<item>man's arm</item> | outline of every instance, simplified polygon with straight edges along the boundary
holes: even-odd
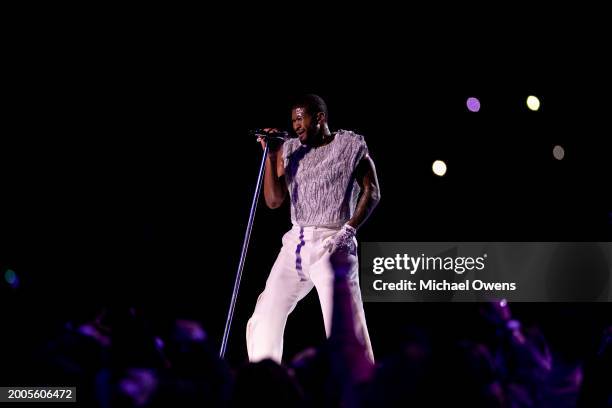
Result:
[[[287,193],[287,188],[284,179],[284,161],[282,157],[282,144],[278,145],[274,144],[274,146],[271,146],[266,159],[266,165],[264,179],[264,196],[266,204],[269,208],[274,209],[281,206]],[[265,147],[265,141],[261,140],[262,147]]]
[[[359,163],[356,170],[356,179],[362,190],[354,215],[348,222],[351,227],[358,229],[366,220],[370,215],[380,200],[380,190],[378,180],[374,163],[370,156],[367,154]]]

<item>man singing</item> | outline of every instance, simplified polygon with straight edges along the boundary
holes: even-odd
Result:
[[[332,133],[328,126],[328,113],[326,103],[318,95],[305,95],[292,104],[292,127],[298,137],[281,143],[270,142],[264,178],[264,196],[268,208],[279,208],[288,194],[291,202],[291,218],[293,226],[283,237],[281,250],[272,268],[264,290],[259,296],[254,312],[247,325],[247,345],[249,360],[253,362],[269,358],[281,363],[283,348],[283,336],[287,318],[299,301],[315,287],[320,300],[327,338],[331,332],[334,273],[330,258],[349,266],[347,271],[353,302],[355,333],[367,352],[369,360],[374,361],[359,287],[358,272],[356,231],[365,221],[380,200],[380,189],[374,165],[363,137],[351,131],[339,130]],[[263,147],[267,141],[260,140]]]

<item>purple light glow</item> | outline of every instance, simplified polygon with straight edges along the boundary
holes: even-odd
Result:
[[[474,112],[478,112],[480,109],[480,102],[477,98],[473,97],[469,97],[467,100],[466,104],[469,111]]]

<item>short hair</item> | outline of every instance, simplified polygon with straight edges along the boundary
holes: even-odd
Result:
[[[327,105],[323,99],[319,96],[314,94],[307,94],[299,97],[294,100],[291,106],[292,110],[298,107],[304,107],[308,113],[312,115],[315,115],[320,112],[324,113],[327,120],[328,116],[328,112]]]

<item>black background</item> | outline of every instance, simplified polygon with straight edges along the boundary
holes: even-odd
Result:
[[[571,34],[548,33],[532,39],[529,26],[519,22],[497,32],[460,22],[444,33],[435,25],[411,29],[408,21],[390,21],[379,30],[361,20],[333,20],[314,27],[285,20],[284,25],[257,24],[241,32],[229,25],[212,28],[213,13],[203,21],[183,24],[170,17],[148,20],[144,14],[118,23],[107,19],[92,26],[86,17],[69,26],[59,22],[48,29],[36,30],[36,22],[9,29],[5,57],[3,127],[0,149],[0,269],[14,269],[21,280],[17,291],[2,281],[1,293],[9,340],[26,348],[31,334],[51,331],[101,305],[116,304],[142,307],[153,321],[186,314],[202,321],[214,342],[220,342],[262,149],[248,134],[249,129],[271,126],[289,128],[290,98],[305,92],[319,93],[328,103],[331,129],[352,129],[365,136],[379,176],[383,200],[358,237],[365,241],[604,241],[612,239],[612,207],[609,200],[608,106],[603,47],[587,48]],[[272,211],[261,204],[257,213],[227,357],[235,363],[245,360],[244,327],[278,251],[281,236],[290,226],[288,206]],[[365,304],[375,352],[384,356],[399,325],[461,311],[459,305]],[[286,357],[325,338],[314,292],[290,317],[286,335]],[[517,311],[534,319],[551,311],[554,305],[517,305]],[[432,174],[431,164],[439,158],[448,164],[448,174],[441,178]],[[539,112],[528,111],[524,99],[533,93],[543,103]],[[470,96],[478,97],[483,105],[478,113],[467,112],[465,101]],[[565,159],[557,162],[551,152],[556,143],[565,147]],[[605,305],[569,305],[604,312]]]

